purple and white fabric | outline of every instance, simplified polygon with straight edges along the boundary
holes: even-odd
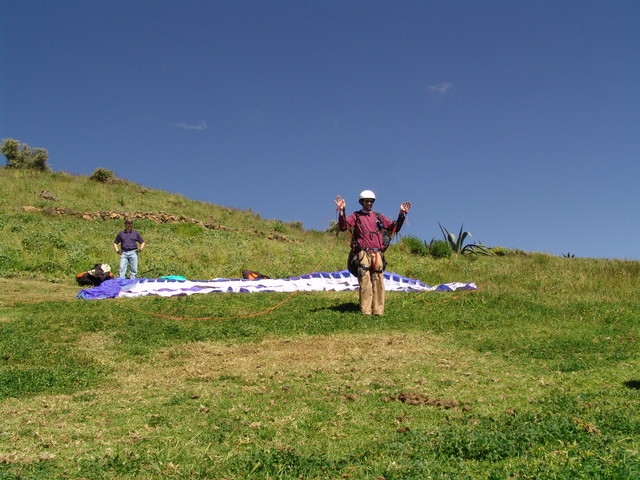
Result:
[[[210,293],[244,293],[310,291],[349,291],[358,289],[358,280],[346,270],[333,272],[318,272],[289,278],[252,280],[244,279],[218,279],[202,281],[188,280],[139,278],[134,280],[116,278],[102,283],[101,285],[80,291],[75,298],[89,300],[111,298],[136,297],[151,295],[168,297],[173,296]],[[472,282],[455,282],[434,286],[430,286],[418,280],[388,272],[384,272],[385,288],[388,291],[419,292],[441,292],[461,290],[477,290],[477,285]]]

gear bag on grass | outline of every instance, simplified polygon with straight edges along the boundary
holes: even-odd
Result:
[[[255,271],[247,270],[243,270],[242,273],[242,278],[245,279],[254,280],[263,279],[267,279],[271,278],[267,276]]]
[[[77,283],[81,286],[97,286],[106,280],[114,278],[111,272],[111,267],[107,264],[95,264],[94,268],[76,275],[76,279]]]

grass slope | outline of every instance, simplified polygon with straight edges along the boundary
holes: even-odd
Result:
[[[414,256],[397,244],[387,253],[391,270],[432,283],[475,280],[482,290],[467,294],[389,294],[386,316],[372,319],[358,315],[356,293],[329,293],[209,295],[175,298],[145,298],[88,302],[75,300],[74,274],[99,262],[116,263],[111,244],[121,220],[86,220],[78,215],[54,216],[53,206],[69,212],[163,212],[225,226],[226,230],[210,229],[189,223],[164,224],[145,219],[135,222],[149,244],[141,261],[143,275],[182,274],[191,278],[237,277],[244,267],[279,276],[343,268],[348,240],[235,210],[196,202],[128,183],[100,184],[81,177],[0,170],[0,385],[0,479],[73,478],[98,479],[282,478],[461,479],[631,479],[640,477],[640,391],[638,262],[561,258],[539,254],[503,257],[455,257],[445,260]],[[40,198],[43,189],[59,198],[56,202]],[[22,206],[34,206],[45,210],[28,213]]]

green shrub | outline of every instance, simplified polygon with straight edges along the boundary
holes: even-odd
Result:
[[[401,244],[408,249],[410,253],[419,255],[424,256],[429,253],[429,249],[425,242],[414,236],[407,236],[402,238]]]
[[[505,247],[497,246],[486,249],[491,255],[503,257],[508,256],[527,255],[526,252],[520,249],[510,249]]]
[[[302,231],[304,230],[302,221],[287,221],[289,222],[284,222],[285,225],[292,229],[294,229]]]
[[[493,247],[489,250],[493,255],[503,257],[503,256],[507,256],[509,254],[509,250],[508,249],[504,247],[496,246],[497,247]]]
[[[338,222],[332,220],[330,220],[328,226],[324,232],[329,233],[335,233],[339,231],[338,228]]]
[[[92,174],[89,178],[92,180],[104,183],[113,178],[115,176],[114,175],[113,171],[101,168],[96,168]]]
[[[37,170],[43,172],[50,172],[51,170],[47,163],[48,159],[48,154],[47,150],[40,148],[31,149],[27,144],[22,144],[17,140],[9,138],[2,140],[0,147],[0,154],[4,155],[7,159],[7,164],[8,168]]]
[[[432,240],[429,246],[429,253],[432,257],[437,258],[447,258],[451,257],[452,253],[451,246],[447,242],[439,240]]]

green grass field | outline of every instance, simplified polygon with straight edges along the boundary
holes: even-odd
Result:
[[[385,317],[363,317],[357,311],[357,293],[223,294],[88,301],[75,300],[75,274],[101,263],[117,264],[111,243],[123,223],[119,220],[85,220],[77,212],[164,212],[226,227],[214,230],[191,223],[135,222],[148,244],[140,259],[142,276],[180,274],[190,278],[238,277],[244,267],[276,277],[345,268],[348,238],[262,218],[258,214],[210,205],[128,183],[102,184],[60,173],[40,174],[0,169],[0,442],[0,479],[484,479],[640,479],[640,263],[634,261],[563,258],[537,253],[501,257],[459,256],[440,260],[410,254],[400,243],[388,251],[389,270],[433,284],[472,280],[481,287],[476,293],[389,294]],[[40,197],[43,189],[57,196],[57,203]],[[54,214],[52,208],[66,209],[67,215]]]

